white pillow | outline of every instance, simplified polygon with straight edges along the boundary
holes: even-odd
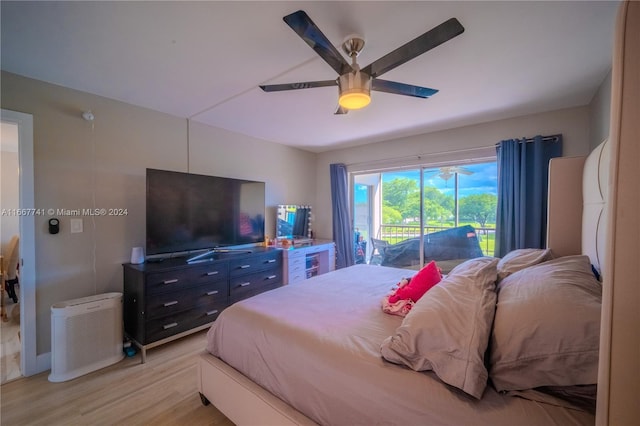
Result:
[[[597,384],[601,303],[601,286],[594,276],[588,256],[567,256],[548,261],[517,272],[502,280],[498,287],[498,298],[490,347],[490,378],[498,391],[531,389],[542,386],[563,386]]]
[[[484,361],[484,357],[488,344],[496,303],[495,283],[497,276],[497,258],[483,257],[469,260],[455,267],[440,283],[429,290],[413,307],[394,334],[383,341],[380,354],[388,361],[399,364],[403,364],[417,371],[433,370],[441,380],[460,389],[476,398],[480,399],[486,386],[488,376]]]
[[[528,267],[553,259],[553,255],[550,249],[516,249],[506,254],[498,263],[498,282],[510,275]]]

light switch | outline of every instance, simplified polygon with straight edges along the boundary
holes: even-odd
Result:
[[[80,218],[74,218],[70,219],[70,232],[73,233],[82,233],[83,231],[83,220]]]

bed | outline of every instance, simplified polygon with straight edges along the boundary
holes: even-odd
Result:
[[[357,265],[313,278],[299,285],[285,286],[240,302],[224,310],[209,331],[206,350],[199,358],[198,387],[204,404],[211,402],[236,424],[406,424],[575,425],[593,424],[598,358],[601,299],[601,285],[596,276],[603,264],[606,233],[605,205],[608,171],[608,143],[603,143],[590,154],[584,164],[584,206],[578,206],[573,213],[583,217],[582,254],[564,253],[554,254],[552,250],[518,250],[502,258],[474,258],[458,266],[416,304],[405,318],[382,313],[379,302],[400,279],[416,272],[384,266]],[[568,198],[555,194],[562,203]]]

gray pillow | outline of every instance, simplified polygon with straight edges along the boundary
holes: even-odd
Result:
[[[490,377],[497,391],[530,389],[542,386],[564,386],[597,384],[601,299],[601,286],[592,273],[588,256],[567,256],[548,261],[517,272],[502,280],[498,286],[498,298],[490,347]]]
[[[498,282],[510,275],[528,267],[553,259],[554,257],[550,249],[516,249],[506,254],[498,263]]]
[[[399,364],[403,364],[417,371],[433,370],[442,381],[460,389],[476,398],[480,399],[486,386],[488,376],[484,361],[484,357],[488,344],[496,303],[495,283],[497,276],[497,258],[484,257],[469,260],[457,266],[438,284],[430,289],[414,306],[394,334],[383,341],[380,354],[388,361]]]

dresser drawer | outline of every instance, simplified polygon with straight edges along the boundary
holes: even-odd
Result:
[[[150,296],[147,300],[146,312],[148,319],[159,318],[165,316],[172,315],[184,310],[190,309],[196,306],[205,305],[217,302],[223,303],[227,303],[228,299],[228,289],[226,281],[220,281],[178,291],[160,293]]]
[[[290,273],[288,277],[288,284],[294,284],[303,281],[307,279],[307,274],[304,270],[300,272]]]
[[[185,269],[179,269],[158,273],[152,273],[147,275],[146,282],[146,290],[148,294],[153,294],[161,292],[175,291],[191,285],[190,281],[189,270]]]
[[[144,344],[148,344],[191,329],[198,326],[214,321],[222,310],[228,305],[218,302],[209,305],[199,306],[193,308],[176,314],[160,318],[149,320],[146,323],[146,338]]]
[[[264,271],[233,278],[230,279],[230,303],[234,303],[238,301],[270,289],[276,288],[282,285],[282,269],[279,267]]]
[[[287,259],[289,263],[294,262],[298,260],[304,260],[306,256],[305,255],[305,251],[302,249],[294,249],[292,250],[285,250],[283,256],[285,256]]]
[[[288,283],[292,283],[306,279],[306,261],[304,256],[300,257],[297,257],[293,260],[289,259],[288,268]]]
[[[228,265],[225,261],[225,263],[217,263],[205,265],[193,268],[189,271],[189,275],[191,280],[195,283],[200,284],[215,281],[222,280],[226,280],[228,276]]]
[[[185,269],[180,269],[158,273],[147,274],[146,287],[148,294],[154,294],[180,290],[206,283],[226,280],[228,276],[228,272],[226,262],[219,264],[212,264]]]
[[[280,250],[274,250],[274,251],[257,256],[247,257],[240,259],[233,259],[229,261],[229,273],[231,277],[247,274],[275,267],[281,268],[282,254]]]

